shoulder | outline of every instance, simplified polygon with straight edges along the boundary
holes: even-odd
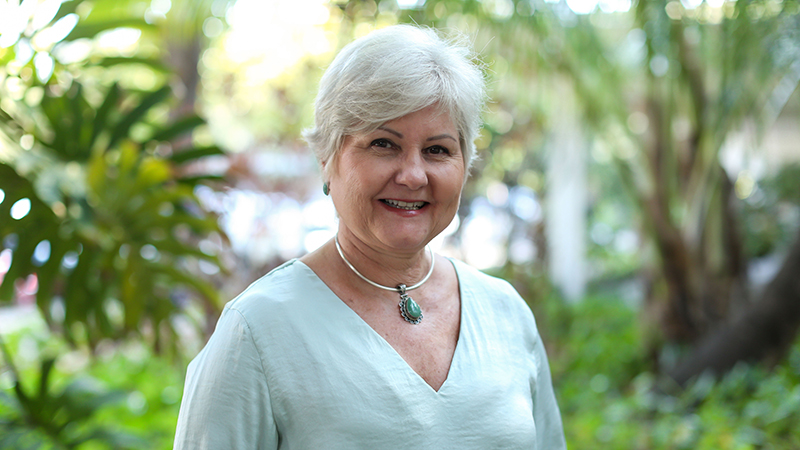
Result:
[[[303,263],[293,259],[274,269],[251,284],[237,296],[225,305],[216,327],[215,335],[233,326],[247,329],[258,347],[269,345],[279,337],[288,339],[290,335],[305,327],[302,321],[313,315],[313,312],[321,309],[320,304],[325,297],[326,285]]]
[[[501,303],[508,304],[509,307],[520,308],[529,311],[528,306],[513,286],[506,280],[489,275],[463,262],[456,260],[451,260],[457,272],[462,293],[471,294],[477,297],[490,300],[494,303]]]
[[[226,304],[217,326],[219,330],[227,322],[239,323],[250,331],[255,347],[263,351],[282,351],[303,340],[314,340],[327,330],[327,325],[332,321],[340,320],[350,310],[342,307],[325,283],[303,262],[293,259],[274,269],[253,283],[235,298]]]
[[[271,290],[288,288],[294,288],[296,283],[297,279],[303,275],[305,266],[296,259],[292,259],[273,269],[265,275],[252,283],[240,294],[235,298],[229,302],[228,306],[233,307],[245,304],[255,295],[267,292]]]
[[[461,300],[468,302],[482,314],[488,314],[499,320],[517,322],[525,328],[535,331],[536,329],[534,318],[529,306],[516,290],[508,281],[489,275],[474,268],[463,262],[451,259],[458,275],[462,296],[467,297]]]
[[[313,287],[313,279],[316,275],[296,259],[292,259],[275,268],[268,273],[252,283],[243,291],[225,305],[225,310],[233,310],[245,317],[261,312],[264,308],[274,309],[289,308],[296,305],[298,299],[308,297],[303,294]]]
[[[500,292],[508,294],[517,295],[513,286],[505,280],[487,274],[461,261],[454,259],[450,259],[456,269],[460,283],[474,284],[473,288],[483,289],[491,291]]]

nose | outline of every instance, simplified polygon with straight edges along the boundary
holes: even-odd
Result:
[[[426,163],[420,151],[410,151],[400,159],[398,168],[395,177],[395,182],[399,184],[407,187],[412,190],[417,190],[428,184],[428,177]]]

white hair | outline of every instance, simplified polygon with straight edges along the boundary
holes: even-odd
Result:
[[[375,31],[345,46],[336,57],[322,77],[315,105],[315,126],[304,131],[303,135],[327,174],[333,164],[326,164],[341,149],[345,136],[371,132],[387,122],[436,104],[452,119],[457,129],[467,174],[475,154],[475,143],[481,124],[480,116],[486,100],[484,76],[480,67],[468,46],[456,41],[446,41],[432,29],[409,25],[396,25]]]

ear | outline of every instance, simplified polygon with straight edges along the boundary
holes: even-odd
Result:
[[[336,166],[336,161],[338,156],[338,152],[331,155],[325,160],[319,162],[323,181],[329,183],[331,178],[331,176],[335,174]]]
[[[327,186],[329,186],[331,177],[330,176],[327,169],[328,169],[325,164],[321,164],[321,172],[320,174],[322,183]]]

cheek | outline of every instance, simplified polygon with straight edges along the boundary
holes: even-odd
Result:
[[[343,181],[355,197],[371,197],[377,194],[386,184],[391,175],[385,168],[376,164],[370,164],[361,162],[353,165],[351,170],[343,177]]]
[[[342,181],[346,190],[346,195],[350,198],[360,198],[366,195],[365,189],[368,189],[369,185],[369,181],[365,179],[364,174],[358,171],[354,171],[349,173],[347,177],[343,177]]]
[[[456,164],[443,175],[441,184],[446,193],[445,195],[453,197],[453,201],[457,203],[460,201],[461,193],[465,183],[463,165],[459,164]]]
[[[350,170],[346,171],[339,171],[337,175],[332,181],[332,199],[338,212],[346,214],[346,211],[353,211],[358,212],[366,206],[365,201],[370,195],[369,190],[369,182],[364,178],[363,173],[357,170]]]

